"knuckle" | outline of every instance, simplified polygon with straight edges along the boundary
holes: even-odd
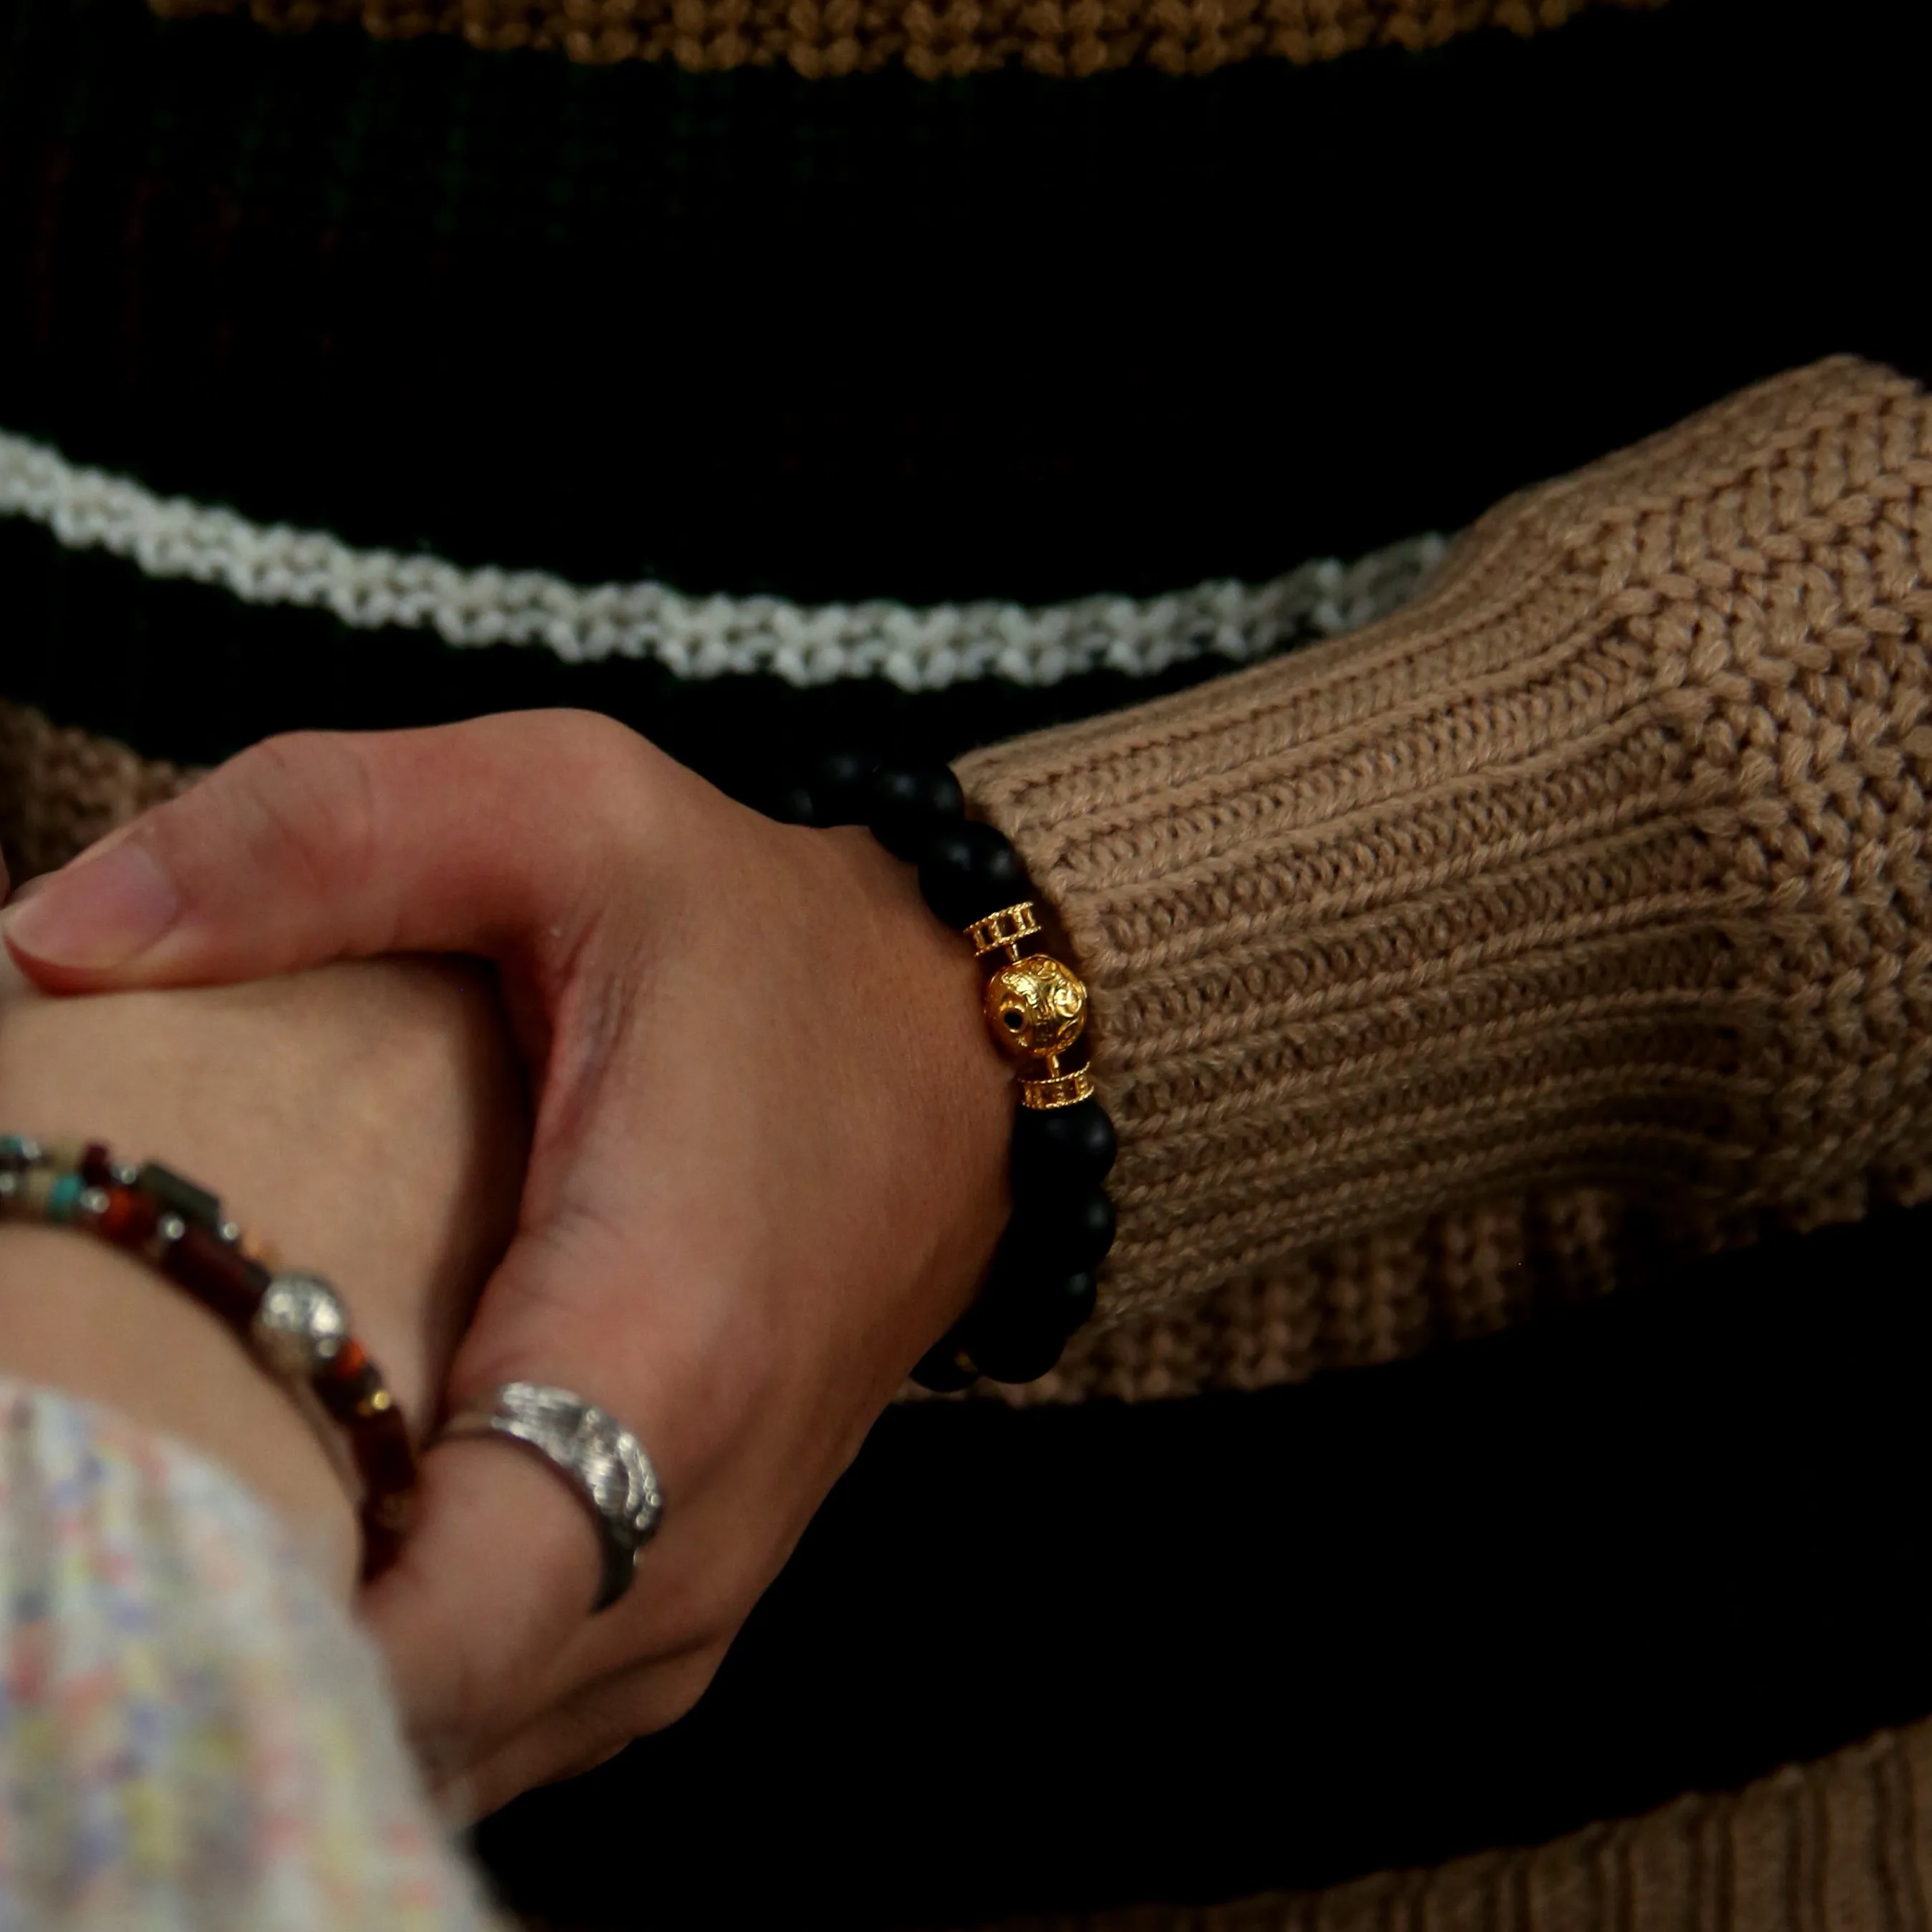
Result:
[[[368,882],[380,842],[376,783],[366,754],[355,738],[346,734],[314,732],[286,734],[266,740],[239,755],[233,763],[229,788],[243,820],[238,830],[259,858],[303,887],[331,896],[356,893]]]

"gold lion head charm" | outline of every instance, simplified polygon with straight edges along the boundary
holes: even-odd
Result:
[[[989,980],[984,996],[984,1011],[994,1039],[1016,1058],[1036,1056],[1048,1059],[1066,1052],[1081,1035],[1086,1021],[1088,997],[1084,983],[1067,966],[1049,956],[1028,956],[1000,968]]]

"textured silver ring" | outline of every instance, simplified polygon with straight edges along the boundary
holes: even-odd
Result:
[[[598,1537],[603,1574],[592,1613],[605,1609],[622,1596],[634,1580],[637,1556],[656,1530],[663,1503],[656,1474],[638,1438],[603,1409],[562,1388],[518,1382],[498,1385],[452,1417],[442,1431],[442,1440],[499,1436],[532,1450],[560,1474],[588,1508]]]

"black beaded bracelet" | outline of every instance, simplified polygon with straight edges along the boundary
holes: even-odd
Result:
[[[995,1043],[1022,1067],[1011,1156],[1012,1212],[986,1283],[971,1309],[912,1370],[922,1387],[945,1394],[964,1388],[980,1373],[1004,1383],[1028,1382],[1047,1373],[1096,1306],[1096,1272],[1113,1242],[1114,1210],[1102,1184],[1115,1158],[1115,1135],[1081,1056],[1087,1013],[1087,988],[1071,969],[1048,954],[1023,950],[1041,929],[1024,866],[1010,842],[992,826],[967,820],[960,784],[946,766],[898,768],[850,753],[826,758],[784,802],[784,816],[820,826],[863,824],[893,855],[916,865],[921,895],[938,918],[964,932],[980,957],[996,961],[983,1005]]]

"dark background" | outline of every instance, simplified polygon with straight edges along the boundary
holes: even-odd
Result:
[[[586,1778],[526,1797],[483,1828],[480,1850],[517,1903],[602,1927],[962,1924],[1018,1910],[1239,1896],[1543,1838],[1697,1787],[1722,1788],[1932,1710],[1932,1486],[1925,1448],[1932,1346],[1924,1210],[1707,1262],[1646,1288],[1411,1362],[1258,1394],[1014,1412],[989,1404],[932,1404],[888,1414],[691,1716]]]
[[[332,32],[284,40],[237,21],[159,23],[124,0],[21,0],[0,10],[0,422],[151,484],[371,544],[487,563],[800,598],[1036,598],[1250,578],[1464,523],[1504,493],[1584,462],[1774,370],[1841,350],[1932,368],[1923,279],[1924,105],[1932,7],[1864,0],[1678,0],[1656,14],[1604,10],[1529,41],[1484,32],[1423,56],[1370,52],[1304,70],[1264,61],[1196,80],[688,76]],[[1525,1840],[1756,1774],[1932,1709],[1932,1501],[1925,1475],[1924,1214],[1790,1240],[1423,1360],[1252,1395],[1060,1410],[933,1404],[889,1414],[692,1717],[590,1778],[522,1800],[478,1834],[483,1856],[520,1905],[606,1926],[951,1923],[1036,1907],[1233,1896]],[[1162,688],[1114,676],[927,694],[562,665],[537,649],[467,652],[142,574],[17,520],[0,524],[6,694],[158,756],[208,760],[292,725],[412,724],[534,702],[599,705],[740,790],[779,758],[838,736],[938,755]]]

